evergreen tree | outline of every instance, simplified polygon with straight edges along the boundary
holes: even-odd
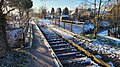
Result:
[[[69,15],[69,11],[67,7],[66,6],[63,10],[63,15]]]

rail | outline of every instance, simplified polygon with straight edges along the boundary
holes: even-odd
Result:
[[[78,50],[82,52],[88,56],[88,57],[92,58],[95,62],[104,67],[111,67],[111,66],[107,64],[103,61],[98,59],[93,55],[92,54],[81,47],[67,39],[65,37],[61,35],[57,32],[50,28],[50,30],[57,34],[58,36],[62,38],[69,43]]]
[[[51,50],[51,54],[54,59],[55,63],[57,63],[55,64],[59,66],[57,67],[63,67],[63,66],[58,58],[49,44],[45,37],[43,37],[44,39],[45,45],[46,43],[49,50],[50,52]],[[39,27],[42,34],[45,36],[44,34],[45,34],[41,29],[40,27]]]
[[[86,22],[78,22],[76,23],[76,21],[66,20],[61,20],[61,22],[70,23],[77,24],[84,24]]]

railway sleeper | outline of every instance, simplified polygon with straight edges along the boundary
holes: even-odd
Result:
[[[54,50],[64,49],[69,48],[75,48],[70,45],[69,46],[65,46],[61,47],[51,48]]]
[[[60,51],[72,49],[74,49],[74,47],[69,47],[71,48],[63,48],[57,49],[53,49],[55,52]]]
[[[64,56],[75,55],[80,53],[80,51],[76,52],[72,52],[61,54],[57,54],[58,57]]]
[[[61,38],[47,38],[48,41],[53,40],[57,40]]]
[[[52,38],[59,38],[59,37],[55,35],[56,36],[53,36],[47,35],[48,39],[49,37]]]
[[[45,37],[49,40],[57,39],[61,39],[60,38],[56,36],[57,37],[53,37],[47,36]]]
[[[69,44],[57,44],[55,45],[51,45],[51,47],[58,47],[65,46],[69,46]]]
[[[67,48],[71,48],[73,46],[69,45],[63,45],[65,46],[60,46],[52,47],[53,51],[55,49]]]
[[[61,41],[63,39],[55,39],[51,40],[48,40],[48,42],[50,42]]]
[[[63,50],[65,51],[60,51],[54,52],[57,54],[62,54],[72,52],[77,52],[77,50]]]
[[[75,47],[70,47],[72,48],[68,48],[64,49],[66,48],[59,50],[53,52],[57,52],[68,51],[77,51],[77,50],[73,48]]]
[[[50,46],[52,43],[52,45],[59,44],[67,44],[67,42],[65,41],[58,41],[56,42],[49,42]]]
[[[70,55],[66,56],[68,55],[59,57],[60,60],[68,60],[76,58],[78,58],[87,57],[83,54],[79,53],[78,54]]]
[[[81,65],[87,66],[90,65],[94,65],[94,63],[93,63],[89,61],[90,62],[84,62],[83,64],[83,61],[85,60],[81,59],[85,57],[81,57],[79,58],[75,58],[67,60],[61,60],[62,65],[63,64],[72,63],[77,63]]]

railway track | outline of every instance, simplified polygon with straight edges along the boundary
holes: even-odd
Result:
[[[93,55],[90,52],[92,52],[92,51],[87,48],[85,49],[82,48],[78,45],[65,38],[58,33],[53,30],[46,27],[39,27],[42,32],[46,38],[51,47],[59,60],[61,63],[59,64],[63,64],[59,67],[86,67],[88,66],[93,67],[97,66],[96,67],[102,66],[103,67],[110,67],[110,66],[101,60],[97,58]],[[89,51],[90,51],[89,53],[88,51]]]

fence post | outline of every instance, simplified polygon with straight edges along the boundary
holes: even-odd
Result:
[[[64,30],[65,28],[65,22],[63,22],[64,24]]]
[[[71,23],[71,31],[72,33],[72,29],[73,25],[72,27],[73,23],[73,20]]]
[[[53,21],[53,17],[52,20],[52,24],[54,24]]]
[[[27,34],[29,27],[29,26],[25,24],[23,32],[23,45],[25,48],[26,44],[26,40]]]
[[[25,29],[24,27],[23,34],[23,46],[25,46],[25,36],[26,32],[25,34]]]
[[[60,21],[59,23],[59,28],[60,26]]]
[[[59,28],[60,26],[60,19],[59,21]]]
[[[84,22],[83,24],[82,33],[83,37],[85,35],[84,28]]]
[[[55,26],[56,24],[56,17],[55,19]]]
[[[31,38],[32,34],[31,36],[32,28],[32,26],[30,25],[29,29],[30,27],[30,35],[29,42],[30,44]]]

